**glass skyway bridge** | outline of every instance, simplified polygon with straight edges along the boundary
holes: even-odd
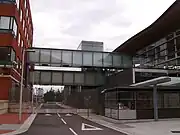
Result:
[[[82,86],[101,86],[104,84],[105,78],[105,72],[99,72],[101,73],[90,71],[59,71],[41,70],[37,70],[30,72],[30,76],[29,83],[37,85],[61,85]],[[34,78],[34,82],[32,82],[33,80]]]
[[[97,52],[93,51],[75,50],[56,49],[48,48],[29,48],[31,49],[27,51],[28,53],[28,57],[27,62],[31,65],[39,66],[43,67],[44,70],[37,70],[36,68],[32,71],[30,72],[30,76],[29,83],[43,85],[68,85],[93,86],[100,86],[104,85],[106,74],[115,70],[129,68],[133,67],[132,66],[132,57],[124,54],[122,54],[111,52]],[[62,67],[67,68],[71,67],[80,69],[80,71],[69,71],[59,70],[53,71],[55,70],[50,70],[50,67]]]
[[[128,68],[132,67],[132,57],[124,54],[122,54],[111,52],[95,52],[91,51],[75,50],[54,49],[50,48],[32,48],[29,50],[33,50],[33,53],[32,51],[28,52],[29,54],[28,62],[31,63],[35,64],[37,66],[43,66],[62,67],[74,67],[81,68],[85,67],[90,68],[107,68],[112,69],[110,68],[119,69]]]

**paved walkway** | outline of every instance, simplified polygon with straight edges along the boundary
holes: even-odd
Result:
[[[11,132],[12,132],[20,128],[22,124],[26,121],[29,116],[29,114],[22,114],[22,119],[21,123],[19,123],[19,119],[17,118],[19,118],[17,113],[8,113],[6,114],[1,114],[0,117],[0,134]]]
[[[120,131],[126,134],[131,135],[175,135],[180,135],[180,133],[172,133],[172,131],[180,131],[180,119],[166,119],[160,120],[156,122],[152,120],[131,120],[133,121],[126,120],[128,121],[122,120],[124,121],[119,120],[115,120],[102,116],[91,114],[89,118],[88,119],[97,123],[113,129],[119,131]],[[83,116],[81,117],[87,118],[87,116]]]

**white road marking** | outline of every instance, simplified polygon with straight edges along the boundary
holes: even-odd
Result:
[[[53,116],[50,114],[45,114],[45,116]]]
[[[98,130],[104,130],[102,129],[88,124],[82,123],[81,131],[82,130],[86,130],[87,132],[87,130],[91,131]]]
[[[61,119],[64,124],[67,124],[62,117]]]
[[[68,113],[69,114],[64,115],[66,116],[70,116],[68,117],[72,116],[72,115]]]
[[[68,129],[75,135],[79,135],[71,128]]]
[[[60,117],[62,116],[58,113],[57,112],[58,117]]]

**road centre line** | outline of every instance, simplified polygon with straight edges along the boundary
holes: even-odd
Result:
[[[61,120],[64,124],[67,124],[62,117]]]
[[[75,135],[79,135],[71,128],[68,129]]]

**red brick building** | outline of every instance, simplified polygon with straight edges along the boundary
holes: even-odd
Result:
[[[29,0],[0,0],[0,101],[16,101],[19,94],[21,73],[22,68],[21,63],[22,65],[22,51],[23,49],[31,47],[33,42],[33,27],[31,13]],[[24,79],[24,85],[25,83],[26,78],[26,74],[25,72]],[[26,94],[25,90],[27,90],[28,89],[23,89]],[[26,67],[26,66],[24,68],[28,69]]]

